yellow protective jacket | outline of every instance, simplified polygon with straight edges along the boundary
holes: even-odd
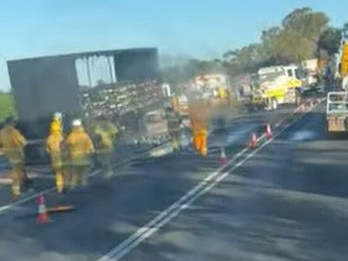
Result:
[[[226,93],[224,88],[223,87],[219,87],[218,90],[218,97],[221,99],[225,99],[226,97]]]
[[[50,152],[51,158],[51,162],[54,168],[62,165],[61,148],[61,147],[63,140],[63,136],[58,132],[52,132],[48,137],[46,141],[46,149],[49,154]]]
[[[179,103],[179,98],[176,96],[172,96],[170,102],[172,107],[175,111],[179,111],[180,104]]]
[[[0,146],[1,146],[4,153],[4,154],[10,163],[22,163],[24,160],[24,154],[23,149],[27,142],[23,135],[15,128],[11,126],[5,126],[0,132]]]
[[[98,135],[100,139],[98,143],[98,148],[103,149],[112,150],[114,145],[114,141],[115,137],[118,132],[118,130],[116,126],[110,122],[104,122],[102,123],[98,123],[94,128],[94,134]]]
[[[94,151],[94,147],[91,139],[82,126],[78,128],[74,128],[68,136],[66,140],[66,144],[69,152],[71,163],[74,165],[89,165],[90,161],[90,156]]]
[[[50,125],[50,130],[49,130],[50,132],[55,131],[60,132],[58,133],[63,133],[63,128],[62,123],[61,121],[57,119],[53,119]]]

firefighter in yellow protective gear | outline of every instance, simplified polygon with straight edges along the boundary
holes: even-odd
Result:
[[[71,189],[73,189],[80,185],[84,186],[87,185],[88,178],[88,174],[91,162],[91,156],[94,151],[94,147],[92,141],[90,137],[85,130],[80,119],[75,119],[72,124],[72,129],[65,142],[69,153],[70,166],[70,170],[71,180],[67,181]]]
[[[21,194],[21,187],[26,185],[28,179],[25,170],[25,166],[24,147],[26,146],[27,142],[25,138],[15,127],[14,121],[12,117],[8,117],[5,124],[4,128],[0,132],[0,145],[2,149],[4,154],[8,161],[12,169],[11,171],[12,187],[12,194],[15,199]]]
[[[173,94],[171,97],[170,101],[170,105],[173,109],[174,111],[178,111],[180,110],[179,106],[180,107],[179,97],[177,95]]]
[[[170,137],[172,146],[175,152],[181,150],[181,130],[182,118],[179,113],[178,113],[170,106],[169,105],[166,109],[166,116],[168,133]]]
[[[51,162],[52,168],[55,174],[57,191],[62,194],[64,187],[64,171],[62,157],[62,147],[63,137],[61,131],[61,130],[58,125],[52,125],[50,131],[50,133],[46,141],[46,149],[49,154],[50,154],[51,158]]]
[[[51,121],[50,128],[50,133],[54,128],[55,132],[60,132],[62,135],[63,131],[62,114],[58,112],[56,112],[53,116],[52,123]]]
[[[96,150],[97,158],[104,172],[107,177],[111,177],[113,173],[112,168],[112,155],[114,148],[115,139],[118,132],[118,128],[104,116],[97,117],[97,122],[95,126],[93,131],[96,138]]]
[[[205,108],[206,108],[206,104],[197,101],[193,103],[195,104],[191,104],[189,110],[189,115],[191,123],[193,143],[195,150],[203,156],[206,156],[208,152],[208,147],[207,140],[208,136],[207,123],[207,116]]]
[[[218,97],[220,101],[220,105],[223,106],[227,105],[227,102],[229,98],[228,95],[228,90],[225,88],[221,86],[218,89]]]

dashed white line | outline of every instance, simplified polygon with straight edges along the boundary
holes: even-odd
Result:
[[[317,106],[314,106],[305,113],[288,124],[270,139],[248,154],[241,160],[236,163],[233,167],[226,172],[220,172],[227,168],[237,159],[249,151],[249,148],[245,148],[232,158],[226,165],[221,167],[209,175],[202,181],[194,187],[178,200],[141,228],[120,244],[99,259],[97,261],[117,261],[119,260],[135,248],[141,243],[159,230],[163,226],[179,214],[183,210],[187,208],[200,197],[208,192],[231,173],[244,164],[256,154],[276,138],[306,115]],[[263,134],[258,140],[264,138]]]
[[[49,193],[55,190],[57,188],[53,187],[46,189],[38,192],[34,194],[19,200],[13,203],[1,206],[0,207],[0,216],[6,214],[9,210],[14,209],[14,208],[37,198],[40,194],[44,194]],[[169,146],[169,142],[165,142],[165,143],[160,145],[156,147],[145,151],[125,159],[117,163],[113,166],[114,169],[127,163],[129,163],[146,155],[147,155],[153,151]],[[103,171],[101,170],[97,170],[89,174],[89,177],[93,177],[101,173]],[[212,131],[211,129],[208,133],[208,136]]]

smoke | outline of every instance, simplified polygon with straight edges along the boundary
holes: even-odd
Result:
[[[162,54],[164,55],[160,55],[160,59],[159,64],[160,62],[160,68],[165,68],[178,66],[182,66],[189,62],[189,61],[194,58],[192,57],[191,56],[182,54],[183,55],[177,54],[179,55]]]

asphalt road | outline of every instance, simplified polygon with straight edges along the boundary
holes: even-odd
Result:
[[[345,260],[348,253],[346,246],[348,239],[347,206],[348,202],[347,178],[347,151],[348,143],[344,137],[329,138],[324,129],[325,123],[322,107],[302,119],[282,133],[279,137],[238,168],[230,172],[228,176],[207,194],[185,207],[184,211],[165,225],[154,234],[129,252],[125,251],[124,260],[268,260],[292,260],[296,261],[323,260]]]
[[[244,163],[250,152],[245,150],[243,156],[239,153],[247,144],[251,132],[262,133],[265,123],[279,123],[275,133],[292,120],[283,120],[291,109],[285,109],[274,113],[254,114],[230,122],[227,132],[215,131],[210,136],[211,151],[207,159],[196,155],[189,148],[178,154],[173,154],[166,148],[152,156],[132,161],[116,169],[114,178],[107,180],[100,174],[92,176],[89,186],[67,195],[59,196],[52,190],[46,193],[47,207],[63,204],[75,205],[77,209],[71,212],[51,215],[53,223],[40,226],[32,215],[36,210],[36,194],[28,194],[15,203],[11,203],[8,186],[0,188],[0,260],[23,260],[82,261],[97,260],[124,241],[198,184],[219,167],[219,148],[224,145],[229,158],[240,155],[234,162],[224,168],[221,173],[228,173],[230,168],[238,167],[207,194],[190,204],[186,202],[183,212],[174,219],[168,219],[158,231],[145,241],[126,245],[124,249],[124,260],[230,260],[235,257],[241,260],[314,260],[325,260],[324,252],[336,261],[334,254],[343,254],[344,230],[344,215],[334,219],[333,210],[324,208],[334,208],[337,212],[344,202],[344,167],[330,166],[339,153],[338,146],[345,146],[340,142],[327,141],[323,126],[323,115],[317,112],[306,116],[281,134],[278,139],[259,151],[255,151],[255,156]],[[36,191],[49,189],[52,185],[52,178],[36,178]],[[323,154],[324,165],[318,166],[318,154]],[[293,259],[286,259],[286,255],[293,255]],[[148,235],[156,231],[155,226]],[[334,170],[335,175],[327,175]],[[330,190],[332,195],[324,194]],[[318,170],[324,170],[321,175]]]

